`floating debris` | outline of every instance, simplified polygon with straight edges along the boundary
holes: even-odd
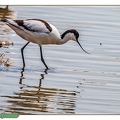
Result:
[[[8,57],[4,63],[4,66],[8,67],[12,65],[12,63],[11,63],[9,58]]]
[[[9,41],[4,41],[0,40],[0,47],[6,46],[13,45],[13,42]]]
[[[4,59],[6,58],[4,58],[5,54],[4,53],[0,53],[0,63],[3,63],[4,65],[4,66],[8,67],[12,65],[12,63],[11,63],[9,58]]]

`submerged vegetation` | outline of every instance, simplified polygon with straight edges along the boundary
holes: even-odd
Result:
[[[12,63],[11,63],[9,58],[5,58],[5,53],[0,53],[0,64],[5,64],[3,65],[7,67],[11,66]]]

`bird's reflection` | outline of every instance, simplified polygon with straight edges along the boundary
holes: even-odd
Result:
[[[39,88],[41,86],[42,82],[43,78],[44,80],[44,75],[47,74],[49,73],[47,73],[48,69],[45,69],[43,74],[40,74],[41,78],[40,77]],[[21,74],[19,84],[22,84],[22,80],[26,78],[24,78],[24,73],[25,67],[23,67],[21,71]],[[21,86],[21,88],[22,88],[22,87]]]
[[[24,86],[23,82],[22,84],[23,79],[26,80],[24,77],[25,73],[25,68],[23,68],[21,72],[20,80],[19,82],[20,86],[22,85],[25,87],[20,87],[19,91],[14,92],[14,95],[8,96],[1,96],[3,97],[7,97],[7,103],[11,104],[5,112],[12,112],[20,114],[20,115],[25,114],[56,114],[54,113],[61,114],[74,114],[75,112],[75,107],[76,107],[75,103],[77,98],[76,97],[76,91],[69,90],[57,88],[49,87],[43,87],[42,82],[44,80],[46,80],[46,75],[50,75],[48,73],[48,71],[44,70],[45,71],[41,74],[40,75],[39,84],[37,85],[28,85]]]
[[[19,84],[22,84],[22,80],[24,79],[24,68],[25,70],[24,66],[21,71],[21,74]],[[21,86],[21,88],[22,88],[22,87]]]

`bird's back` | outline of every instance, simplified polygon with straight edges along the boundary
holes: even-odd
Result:
[[[60,35],[56,27],[49,23],[43,20],[39,19],[35,19],[19,20],[15,20],[3,19],[2,21],[7,23],[7,25],[13,29],[19,36],[28,41],[38,44],[56,44],[57,40],[60,39]]]

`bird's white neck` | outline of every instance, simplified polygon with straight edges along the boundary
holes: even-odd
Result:
[[[70,40],[76,41],[75,37],[73,33],[68,33],[63,37],[65,38],[59,39],[57,44],[64,44]]]
[[[57,42],[57,44],[64,44],[70,40],[65,38],[63,39],[59,39]]]

